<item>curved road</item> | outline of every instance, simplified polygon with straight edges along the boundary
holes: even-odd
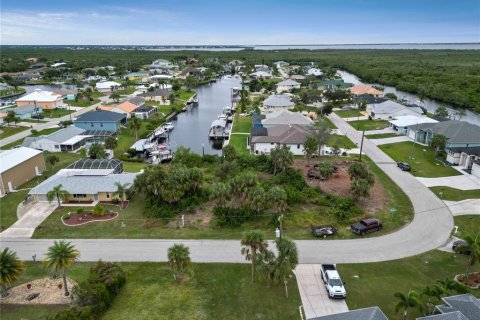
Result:
[[[415,215],[412,222],[397,232],[378,237],[352,240],[296,240],[300,256],[300,263],[320,263],[324,262],[345,263],[357,263],[383,261],[397,259],[419,254],[439,247],[448,241],[453,225],[453,218],[449,208],[427,188],[419,182],[411,175],[398,169],[395,162],[385,154],[371,141],[364,139],[364,153],[370,157],[407,195],[413,204]],[[190,247],[192,261],[198,262],[223,262],[240,263],[245,262],[244,258],[240,253],[240,244],[238,240],[143,240],[121,239],[76,239],[71,240],[77,247],[81,253],[81,261],[95,261],[101,259],[105,261],[166,261],[167,248],[174,243],[183,243]],[[16,251],[22,259],[31,260],[33,254],[37,254],[37,259],[41,259],[48,246],[52,244],[52,240],[42,239],[1,239],[1,247],[9,247]],[[344,133],[354,142],[360,145],[361,133],[356,131],[337,115],[333,114],[328,118]]]

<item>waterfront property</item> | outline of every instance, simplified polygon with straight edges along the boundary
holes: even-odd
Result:
[[[379,97],[383,95],[383,92],[372,87],[364,84],[357,84],[347,89],[347,91],[348,91],[355,96],[359,96],[367,94],[372,96]]]
[[[157,89],[159,90],[149,91],[139,94],[141,95],[138,96],[143,98],[147,101],[155,101],[160,103],[161,104],[169,105],[170,103],[170,97],[173,93],[173,91],[169,89]]]
[[[86,130],[73,126],[69,126],[71,127],[64,128],[50,134],[36,137],[32,136],[26,137],[22,143],[22,146],[39,150],[53,152],[62,152],[66,151],[71,152],[75,152],[85,145],[88,137],[91,136],[83,135]]]
[[[480,145],[475,147],[450,147],[446,149],[447,156],[446,161],[451,164],[457,165],[465,171],[475,176],[480,178]]]
[[[437,123],[438,121],[433,119],[426,116],[404,115],[406,116],[397,116],[390,120],[389,119],[390,127],[399,133],[404,134],[408,134],[409,126],[412,126],[417,124],[428,123]]]
[[[85,159],[80,159],[65,168],[68,169],[77,169],[102,170],[107,169],[112,170],[112,174],[118,174],[123,172],[123,162],[117,159],[95,159],[83,158]]]
[[[117,195],[117,183],[124,185],[132,185],[137,174],[133,173],[122,173],[118,174],[114,173],[115,169],[63,169],[58,172],[29,191],[29,195],[33,196],[37,201],[48,202],[47,193],[55,187],[59,185],[70,194],[64,202],[79,202],[83,203],[110,202],[114,199],[119,199],[122,195]]]
[[[288,110],[277,110],[272,112],[265,115],[263,119],[260,119],[260,122],[263,127],[274,127],[280,125],[312,125],[314,121],[310,118],[305,116],[300,113],[296,112],[292,112]],[[256,121],[259,116],[256,116]]]
[[[143,97],[139,96],[134,96],[136,97],[129,98],[127,101],[139,107],[143,106],[145,103],[145,99]]]
[[[108,93],[117,90],[121,85],[122,84],[112,81],[100,81],[102,82],[97,82],[95,86],[96,90],[103,93]]]
[[[20,186],[39,175],[46,170],[43,154],[41,151],[25,147],[20,147],[13,149],[0,151],[0,161],[1,165],[0,170],[0,196],[13,191]]]
[[[133,115],[135,111],[138,107],[134,104],[128,101],[126,101],[114,106],[109,110],[104,107],[103,108],[102,110],[105,110],[119,113],[124,114],[129,118]]]
[[[276,84],[276,89],[277,93],[288,92],[290,92],[295,89],[300,89],[301,85],[299,82],[289,79],[287,79]]]
[[[252,128],[249,143],[252,154],[270,154],[273,149],[278,145],[286,145],[294,155],[304,155],[304,143],[307,137],[311,135],[311,128],[308,126],[294,125],[281,125],[269,128],[264,128],[262,127]]]
[[[14,112],[16,117],[22,120],[29,119],[33,118],[32,117],[32,116],[37,115],[43,112],[43,109],[37,106],[36,108],[34,105],[26,105],[21,107],[11,108],[1,109],[2,113],[8,114],[10,112]]]
[[[49,91],[44,91],[40,89],[35,89],[34,92],[21,97],[15,101],[18,107],[31,106],[35,106],[40,107],[44,109],[54,109],[63,105],[63,100],[62,96]]]
[[[290,96],[286,94],[274,94],[267,97],[268,98],[263,101],[263,107],[267,109],[267,111],[270,111],[282,109],[290,109],[294,107],[294,103],[291,99],[291,96]]]
[[[122,124],[124,124],[127,122],[127,118],[126,114],[109,111],[99,110],[95,110],[83,114],[76,118],[73,122],[76,127],[81,128],[85,130],[104,130],[116,132],[120,130]]]
[[[424,123],[412,125],[408,127],[408,136],[412,139],[414,139],[418,142],[429,145],[434,135],[444,135],[447,139],[446,148],[459,147],[473,147],[480,146],[480,126],[475,125],[468,122],[456,120],[451,120],[435,123]]]
[[[353,86],[353,84],[344,82],[342,79],[329,79],[323,81],[318,84],[318,89],[323,90],[327,90],[332,91],[340,89],[344,90],[349,88]]]
[[[420,116],[424,115],[425,111],[421,107],[417,106],[413,106],[411,107],[403,105],[391,100],[387,100],[377,103],[367,104],[366,109],[369,116],[374,119],[384,120],[388,120],[394,117],[410,115],[415,116]]]
[[[316,68],[308,68],[306,73],[308,74],[306,75],[309,75],[317,77],[321,77],[323,76],[323,72],[320,69]]]
[[[252,79],[268,79],[272,78],[272,74],[270,72],[266,71],[255,71],[257,72],[250,73],[249,76]]]
[[[137,117],[141,119],[147,119],[156,114],[157,112],[157,108],[152,106],[144,105],[143,105],[135,109],[133,113],[135,117]]]
[[[70,100],[68,101],[74,100],[77,93],[75,91],[67,89],[61,88],[53,91],[55,92],[53,93],[60,95],[63,99]]]

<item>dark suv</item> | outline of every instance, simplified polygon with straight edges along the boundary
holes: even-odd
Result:
[[[410,171],[411,168],[409,163],[404,162],[401,162],[397,163],[397,166],[403,171]]]

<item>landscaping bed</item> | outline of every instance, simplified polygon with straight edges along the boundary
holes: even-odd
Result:
[[[460,274],[455,277],[455,280],[463,284],[468,286],[473,289],[480,289],[480,272],[472,272],[474,273],[469,273],[468,278],[469,279],[465,280],[465,274]]]
[[[61,218],[63,223],[68,226],[76,226],[86,224],[92,222],[103,221],[107,221],[112,220],[118,217],[118,212],[111,211],[103,215],[99,216],[94,215],[92,212],[74,213],[69,212]]]

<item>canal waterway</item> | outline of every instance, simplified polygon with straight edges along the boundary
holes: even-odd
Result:
[[[175,127],[169,136],[168,143],[173,150],[176,150],[180,145],[189,148],[194,152],[201,154],[221,154],[222,143],[213,144],[213,141],[209,140],[208,134],[211,124],[223,111],[223,106],[231,106],[231,100],[232,88],[240,86],[240,79],[232,77],[223,77],[214,83],[203,85],[197,88],[197,95],[199,102],[198,106],[192,107],[188,107],[186,112],[179,113],[176,118],[171,121]]]
[[[434,113],[437,108],[442,105],[446,106],[449,112],[451,119],[460,119],[471,123],[476,125],[480,125],[480,115],[469,110],[464,110],[465,115],[461,117],[458,115],[459,109],[454,109],[453,106],[434,100],[426,98],[422,101],[420,101],[420,97],[418,95],[403,91],[391,86],[385,86],[380,84],[370,83],[366,83],[364,84],[371,85],[380,86],[384,88],[384,93],[393,93],[400,99],[404,99],[413,104],[418,104],[426,108],[428,112]],[[339,70],[338,73],[346,83],[360,84],[364,83],[357,76],[353,74],[346,71]]]

